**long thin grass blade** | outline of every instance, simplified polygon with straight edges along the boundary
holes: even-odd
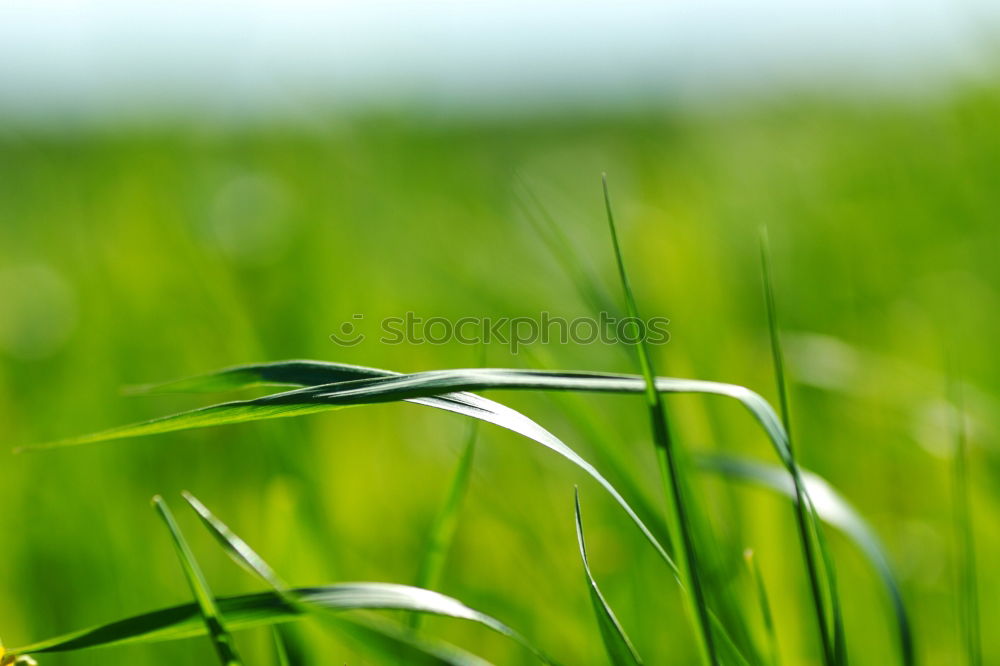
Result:
[[[456,532],[461,504],[469,485],[478,432],[479,421],[472,421],[469,425],[469,431],[445,501],[437,515],[430,530],[428,542],[416,579],[416,586],[435,590],[439,585],[444,568],[448,552]],[[415,614],[410,617],[410,625],[415,628],[419,627],[422,615]]]
[[[964,641],[967,661],[970,666],[981,666],[982,654],[975,550],[968,485],[968,471],[967,467],[968,449],[963,398],[959,383],[950,380],[950,389],[954,411],[954,433],[955,445],[953,465],[953,502],[959,560],[959,619]]]
[[[643,393],[646,389],[642,377],[621,374],[480,368],[432,371],[407,375],[369,368],[361,368],[365,378],[323,384],[241,401],[233,401],[51,443],[26,446],[20,450],[55,448],[218,425],[309,414],[343,407],[405,400],[450,411],[491,423],[520,434],[554,451],[582,469],[614,497],[668,564],[672,562],[663,547],[618,492],[593,466],[544,428],[518,412],[468,391],[492,389],[564,391],[618,393]],[[763,428],[782,462],[787,466],[790,460],[784,428],[771,406],[758,394],[742,386],[691,379],[656,378],[656,389],[662,393],[693,393],[723,396],[740,401]],[[293,361],[227,369],[219,373],[228,376],[289,377],[288,366],[307,366],[308,374],[329,367],[332,372],[352,372],[355,366],[304,361]],[[214,375],[198,380],[184,380],[194,386],[214,381]]]
[[[877,573],[885,589],[891,605],[902,663],[911,666],[916,662],[911,625],[902,598],[901,589],[882,543],[873,529],[851,504],[836,491],[825,479],[811,472],[803,471],[802,478],[818,517],[843,532],[861,551]],[[784,495],[794,502],[798,500],[795,486],[785,470],[778,466],[737,457],[716,454],[699,456],[697,462],[703,469],[737,480],[768,488]]]
[[[794,457],[792,442],[789,401],[784,368],[784,357],[779,333],[767,233],[763,227],[760,242],[762,275],[773,364],[783,425],[788,438],[789,470],[792,474],[797,500],[794,504],[797,526],[809,580],[816,620],[824,656],[824,663],[830,666],[843,663],[843,624],[832,559],[828,550],[824,548],[821,526],[811,519],[805,491]],[[834,632],[832,639],[821,584],[825,580]],[[815,551],[814,535],[820,546],[826,574],[825,579],[821,574]]]
[[[293,588],[288,591],[305,605],[314,605],[333,611],[362,610],[387,610],[418,611],[471,621],[487,627],[520,643],[530,650],[535,650],[520,634],[495,618],[470,608],[456,599],[431,591],[398,584],[359,582],[316,587]],[[18,653],[62,652],[91,648],[140,643],[149,643],[203,636],[208,631],[196,602],[145,613],[103,625],[38,642],[14,651]],[[226,626],[235,631],[294,620],[303,616],[305,612],[273,590],[261,593],[216,598],[217,607]]]
[[[382,653],[388,658],[417,666],[467,666],[483,664],[481,659],[441,641],[431,641],[417,638],[390,623],[352,620],[332,614],[328,608],[302,599],[295,595],[264,559],[192,494],[185,492],[184,497],[196,512],[206,528],[216,539],[230,558],[243,568],[272,587],[277,594],[294,609],[304,613],[318,613],[325,619],[334,619],[336,627],[367,646]]]
[[[762,621],[767,639],[769,654],[768,662],[773,666],[777,666],[780,661],[777,638],[770,604],[764,580],[751,549],[747,549],[744,553],[744,559],[753,582]]]
[[[196,513],[203,524],[234,562],[272,587],[280,594],[284,594],[288,587],[267,563],[264,559],[257,554],[244,540],[233,532],[225,523],[220,520],[199,500],[191,493],[185,491],[181,494]]]
[[[349,406],[400,401],[411,401],[470,416],[519,432],[526,426],[509,427],[506,423],[516,412],[499,404],[467,392],[486,390],[567,391],[606,393],[646,393],[645,381],[641,376],[613,373],[486,368],[439,370],[407,374],[364,368],[366,378],[335,381],[247,400],[228,402],[87,435],[52,442],[21,447],[19,451],[56,448],[232,423],[301,415]],[[703,380],[658,377],[654,383],[659,393],[710,394],[736,399],[745,407],[764,429],[782,462],[790,461],[785,429],[773,408],[758,394],[743,386]],[[342,371],[343,364],[294,361],[263,365],[280,367],[291,363],[329,366]],[[222,371],[227,373],[255,366]]]
[[[174,519],[169,507],[160,496],[155,496],[152,501],[154,507],[168,528],[189,585],[194,595],[205,627],[211,639],[220,662],[225,666],[240,666],[241,662],[236,652],[234,642],[225,627],[214,598],[195,558]]]
[[[656,371],[642,331],[637,329],[635,337],[639,341],[636,347],[644,381],[644,393],[663,484],[671,514],[671,540],[675,547],[674,555],[685,582],[689,609],[693,616],[702,661],[709,664],[718,664],[696,542],[696,529],[693,517],[687,506],[685,470],[681,457],[676,449],[661,396],[656,387]],[[641,327],[641,319],[628,278],[623,255],[619,244],[606,177],[602,177],[602,182],[607,218],[620,281],[625,297],[627,314],[635,327]]]
[[[272,633],[275,646],[275,656],[279,666],[291,666],[290,660],[284,637],[276,625],[272,629]]]
[[[578,544],[591,600],[604,645],[611,663],[615,666],[633,666],[643,663],[627,634],[600,590],[598,585],[591,572],[585,544],[578,489],[575,493],[575,519]]]

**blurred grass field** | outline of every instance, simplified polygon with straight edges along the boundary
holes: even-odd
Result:
[[[430,523],[444,498],[467,430],[462,418],[393,403],[283,421],[230,426],[78,448],[13,455],[11,449],[208,403],[198,396],[122,397],[120,388],[254,361],[312,357],[407,371],[478,365],[480,350],[459,344],[379,345],[377,321],[411,311],[423,317],[592,315],[523,214],[524,191],[541,200],[612,294],[618,294],[598,175],[608,171],[634,287],[645,315],[670,317],[671,342],[655,350],[660,374],[735,382],[775,398],[758,264],[757,229],[768,225],[789,360],[798,454],[803,465],[827,478],[876,527],[900,576],[921,664],[962,663],[946,373],[949,353],[966,385],[971,450],[970,485],[983,627],[1000,617],[1000,579],[988,564],[998,548],[996,413],[1000,376],[995,334],[1000,328],[1000,90],[968,87],[941,99],[871,103],[799,98],[726,110],[460,121],[401,112],[311,119],[308,123],[231,127],[195,123],[58,133],[9,127],[0,131],[0,442],[5,481],[0,487],[1,637],[13,645],[191,599],[167,536],[148,503],[157,492],[176,504],[183,488],[197,495],[295,585],[361,580],[413,583]],[[675,583],[647,544],[595,484],[559,458],[495,427],[482,426],[468,494],[440,589],[514,626],[564,664],[605,663],[575,545],[572,486],[580,484],[592,570],[647,663],[693,664],[697,653]],[[768,586],[784,664],[820,663],[804,571],[789,504],[765,492],[702,477],[719,540],[735,553],[752,546]],[[607,441],[623,454],[655,503],[660,500],[642,399],[637,396],[568,397],[494,392],[489,395],[524,412],[585,454]],[[885,664],[896,659],[887,601],[872,571],[853,545],[832,530],[852,664]],[[734,451],[774,463],[763,437],[740,408],[699,397],[668,397],[681,444],[689,448]],[[549,345],[512,354],[501,344],[485,349],[489,366],[635,372],[631,360],[616,347]],[[56,655],[43,655],[42,665],[212,663],[207,639]],[[524,649],[480,627],[432,618],[423,627],[498,664],[535,663]],[[254,591],[260,586],[232,565],[188,514],[177,512],[216,594]],[[316,663],[377,664],[362,652],[305,621],[297,626]],[[236,636],[249,664],[272,663],[269,631],[253,630]],[[354,347],[337,346],[328,337],[359,312],[367,339]],[[1000,660],[1000,638],[983,633],[985,663]],[[580,403],[601,428],[579,422]]]

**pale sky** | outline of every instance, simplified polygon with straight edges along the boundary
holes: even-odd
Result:
[[[1000,0],[675,0],[671,2],[568,2],[561,0],[472,0],[425,3],[352,0],[322,3],[279,1],[72,2],[0,0],[0,114],[36,117],[65,114],[106,115],[137,110],[272,113],[303,106],[354,106],[404,102],[444,108],[500,108],[556,103],[605,104],[636,97],[687,103],[793,88],[851,90],[872,93],[933,89],[957,78],[984,77],[997,70]]]

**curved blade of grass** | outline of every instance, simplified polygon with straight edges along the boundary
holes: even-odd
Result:
[[[674,554],[684,581],[689,610],[693,616],[699,649],[703,662],[714,665],[718,662],[716,654],[695,540],[696,528],[693,524],[693,517],[686,506],[684,468],[674,443],[662,398],[656,387],[656,374],[643,331],[635,330],[635,337],[639,342],[636,348],[644,380],[644,390],[658,462],[671,516],[669,523],[671,540],[675,547]],[[641,320],[628,277],[617,234],[606,176],[601,177],[607,218],[620,281],[624,294],[627,313],[634,327],[640,327]]]
[[[20,450],[55,448],[218,425],[308,414],[349,406],[407,400],[476,418],[511,430],[549,448],[578,466],[605,488],[633,520],[668,565],[675,568],[667,552],[614,487],[589,463],[544,428],[518,412],[468,391],[490,389],[572,391],[618,393],[641,393],[646,390],[644,380],[637,376],[606,373],[562,372],[479,368],[475,369],[443,370],[404,375],[393,373],[380,376],[308,387],[248,400],[228,402],[56,442],[24,447]],[[782,462],[787,466],[789,461],[785,432],[775,412],[761,396],[743,386],[698,380],[656,378],[658,392],[714,394],[738,400],[763,427]],[[266,371],[287,363],[266,365]],[[227,374],[247,368],[239,368],[222,371]],[[380,370],[364,369],[371,372],[388,373]],[[330,364],[336,369],[343,368],[338,364]]]
[[[468,434],[444,503],[438,513],[430,530],[428,542],[416,579],[416,586],[431,589],[438,588],[449,549],[457,528],[460,507],[470,481],[479,421],[471,421]],[[421,615],[410,615],[410,624],[414,629],[419,627]]]
[[[420,640],[387,623],[349,621],[345,618],[335,618],[340,629],[348,629],[353,638],[359,639],[369,647],[384,653],[387,657],[413,665],[478,666],[484,663],[481,659],[443,642]],[[294,594],[264,559],[192,494],[185,491],[183,496],[199,517],[206,528],[219,543],[230,558],[247,571],[272,587],[281,598],[293,608],[305,613],[320,613],[325,619],[333,617],[325,607],[304,601]],[[531,650],[545,660],[534,648],[529,646]]]
[[[521,635],[495,618],[470,608],[454,598],[431,591],[398,584],[359,582],[337,584],[319,587],[293,588],[287,591],[303,604],[314,605],[333,611],[360,610],[394,610],[423,612],[472,621],[487,627],[532,649]],[[38,642],[15,651],[19,653],[62,652],[90,648],[183,639],[205,635],[207,631],[197,603],[189,603],[150,612]],[[289,621],[302,617],[305,611],[273,591],[260,593],[216,598],[215,602],[225,624],[233,631]]]
[[[842,531],[860,550],[875,570],[883,584],[892,607],[902,664],[911,666],[916,662],[911,626],[903,601],[900,587],[880,539],[871,527],[852,505],[835,490],[824,478],[804,470],[801,475],[818,518]],[[714,454],[699,456],[697,462],[703,469],[734,479],[768,488],[784,495],[794,502],[798,500],[795,486],[784,469],[778,466],[731,456]]]
[[[197,605],[220,662],[225,666],[240,666],[241,662],[236,652],[234,642],[225,627],[214,598],[195,558],[175,521],[171,512],[165,501],[159,496],[155,496],[152,501],[154,507],[164,522],[169,531],[189,585],[197,601]]]
[[[292,360],[236,366],[208,374],[159,384],[150,384],[130,390],[131,394],[201,393],[248,388],[256,386],[298,386],[307,387],[329,384],[361,378],[400,376],[401,373],[361,366],[319,361]],[[654,540],[669,546],[669,537],[665,523],[640,489],[625,472],[624,463],[610,455],[603,455],[604,462],[619,472],[619,484],[627,485],[633,506],[638,501],[637,511],[643,522],[656,528]],[[471,409],[464,414],[478,420],[478,412],[483,408],[498,411],[507,409],[498,403],[470,394],[455,394],[447,397],[435,397],[407,400],[412,403],[454,411],[461,411],[454,406],[456,402],[475,401],[476,405],[466,405]],[[598,437],[592,416],[582,404],[570,403],[570,407],[578,418],[590,429],[593,437]],[[545,429],[522,414],[520,418],[525,421],[525,428],[517,433],[530,437],[526,432],[532,430],[540,433]],[[544,440],[555,439],[550,433]]]
[[[768,662],[774,666],[780,663],[777,638],[770,605],[765,583],[751,548],[744,551],[744,560],[753,581],[761,617],[767,638],[769,654]]]
[[[814,532],[822,547],[822,527],[811,519],[803,485],[794,457],[791,437],[790,414],[784,367],[784,360],[778,327],[768,239],[766,228],[762,228],[760,239],[761,266],[771,350],[783,424],[788,438],[788,452],[791,459],[790,469],[796,493],[794,507],[799,538],[803,551],[825,663],[829,666],[842,663],[841,650],[838,646],[845,642],[844,636],[835,632],[842,631],[842,615],[835,583],[832,558],[826,549],[821,553],[826,567],[825,579],[835,633],[832,640],[821,586],[821,574],[817,563],[813,537]]]
[[[382,663],[396,663],[417,666],[491,666],[490,662],[441,640],[415,635],[412,629],[404,624],[375,617],[355,618],[334,618],[327,612],[326,620],[335,619],[337,625],[341,625],[347,638],[356,642],[365,650],[382,659]]]
[[[604,645],[611,663],[615,666],[639,665],[643,663],[627,634],[601,592],[598,585],[591,572],[585,544],[578,489],[575,493],[575,521],[578,544],[591,600]]]

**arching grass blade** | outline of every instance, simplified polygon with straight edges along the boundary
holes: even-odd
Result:
[[[168,528],[187,580],[195,597],[199,611],[220,662],[225,666],[240,666],[241,662],[236,652],[234,642],[225,627],[214,598],[192,552],[187,544],[166,503],[160,496],[155,496],[152,501],[154,507]]]
[[[578,545],[591,600],[604,645],[611,663],[615,666],[633,666],[643,663],[627,634],[601,592],[598,585],[591,572],[585,543],[578,490],[575,490],[575,520]]]
[[[382,373],[378,376],[307,387],[247,400],[229,402],[51,443],[24,447],[20,450],[35,450],[79,445],[218,425],[309,414],[349,406],[406,400],[450,411],[491,423],[520,434],[554,451],[582,469],[607,490],[630,516],[664,560],[674,568],[672,561],[662,546],[614,487],[589,463],[548,431],[527,417],[501,404],[468,392],[488,389],[566,391],[610,393],[645,393],[645,381],[639,376],[609,373],[500,369],[482,368],[431,371],[406,375],[364,367],[365,373]],[[758,394],[742,386],[708,381],[660,377],[655,380],[656,390],[662,393],[695,393],[722,396],[739,401],[763,428],[785,467],[790,461],[784,428],[771,406]],[[267,366],[308,363],[312,368],[328,364],[294,361]],[[340,364],[330,364],[337,373],[345,367]],[[243,368],[222,371],[230,374]]]
[[[360,610],[391,610],[424,612],[471,621],[483,625],[532,649],[522,636],[495,618],[470,608],[454,598],[431,591],[399,584],[360,582],[337,584],[319,587],[292,588],[288,592],[303,604],[314,605],[333,611]],[[206,635],[207,631],[197,603],[189,603],[138,615],[99,626],[45,640],[17,649],[17,653],[62,652],[92,648],[183,639]],[[291,604],[276,591],[216,598],[217,607],[226,626],[233,631],[294,620],[303,616],[305,611]]]

